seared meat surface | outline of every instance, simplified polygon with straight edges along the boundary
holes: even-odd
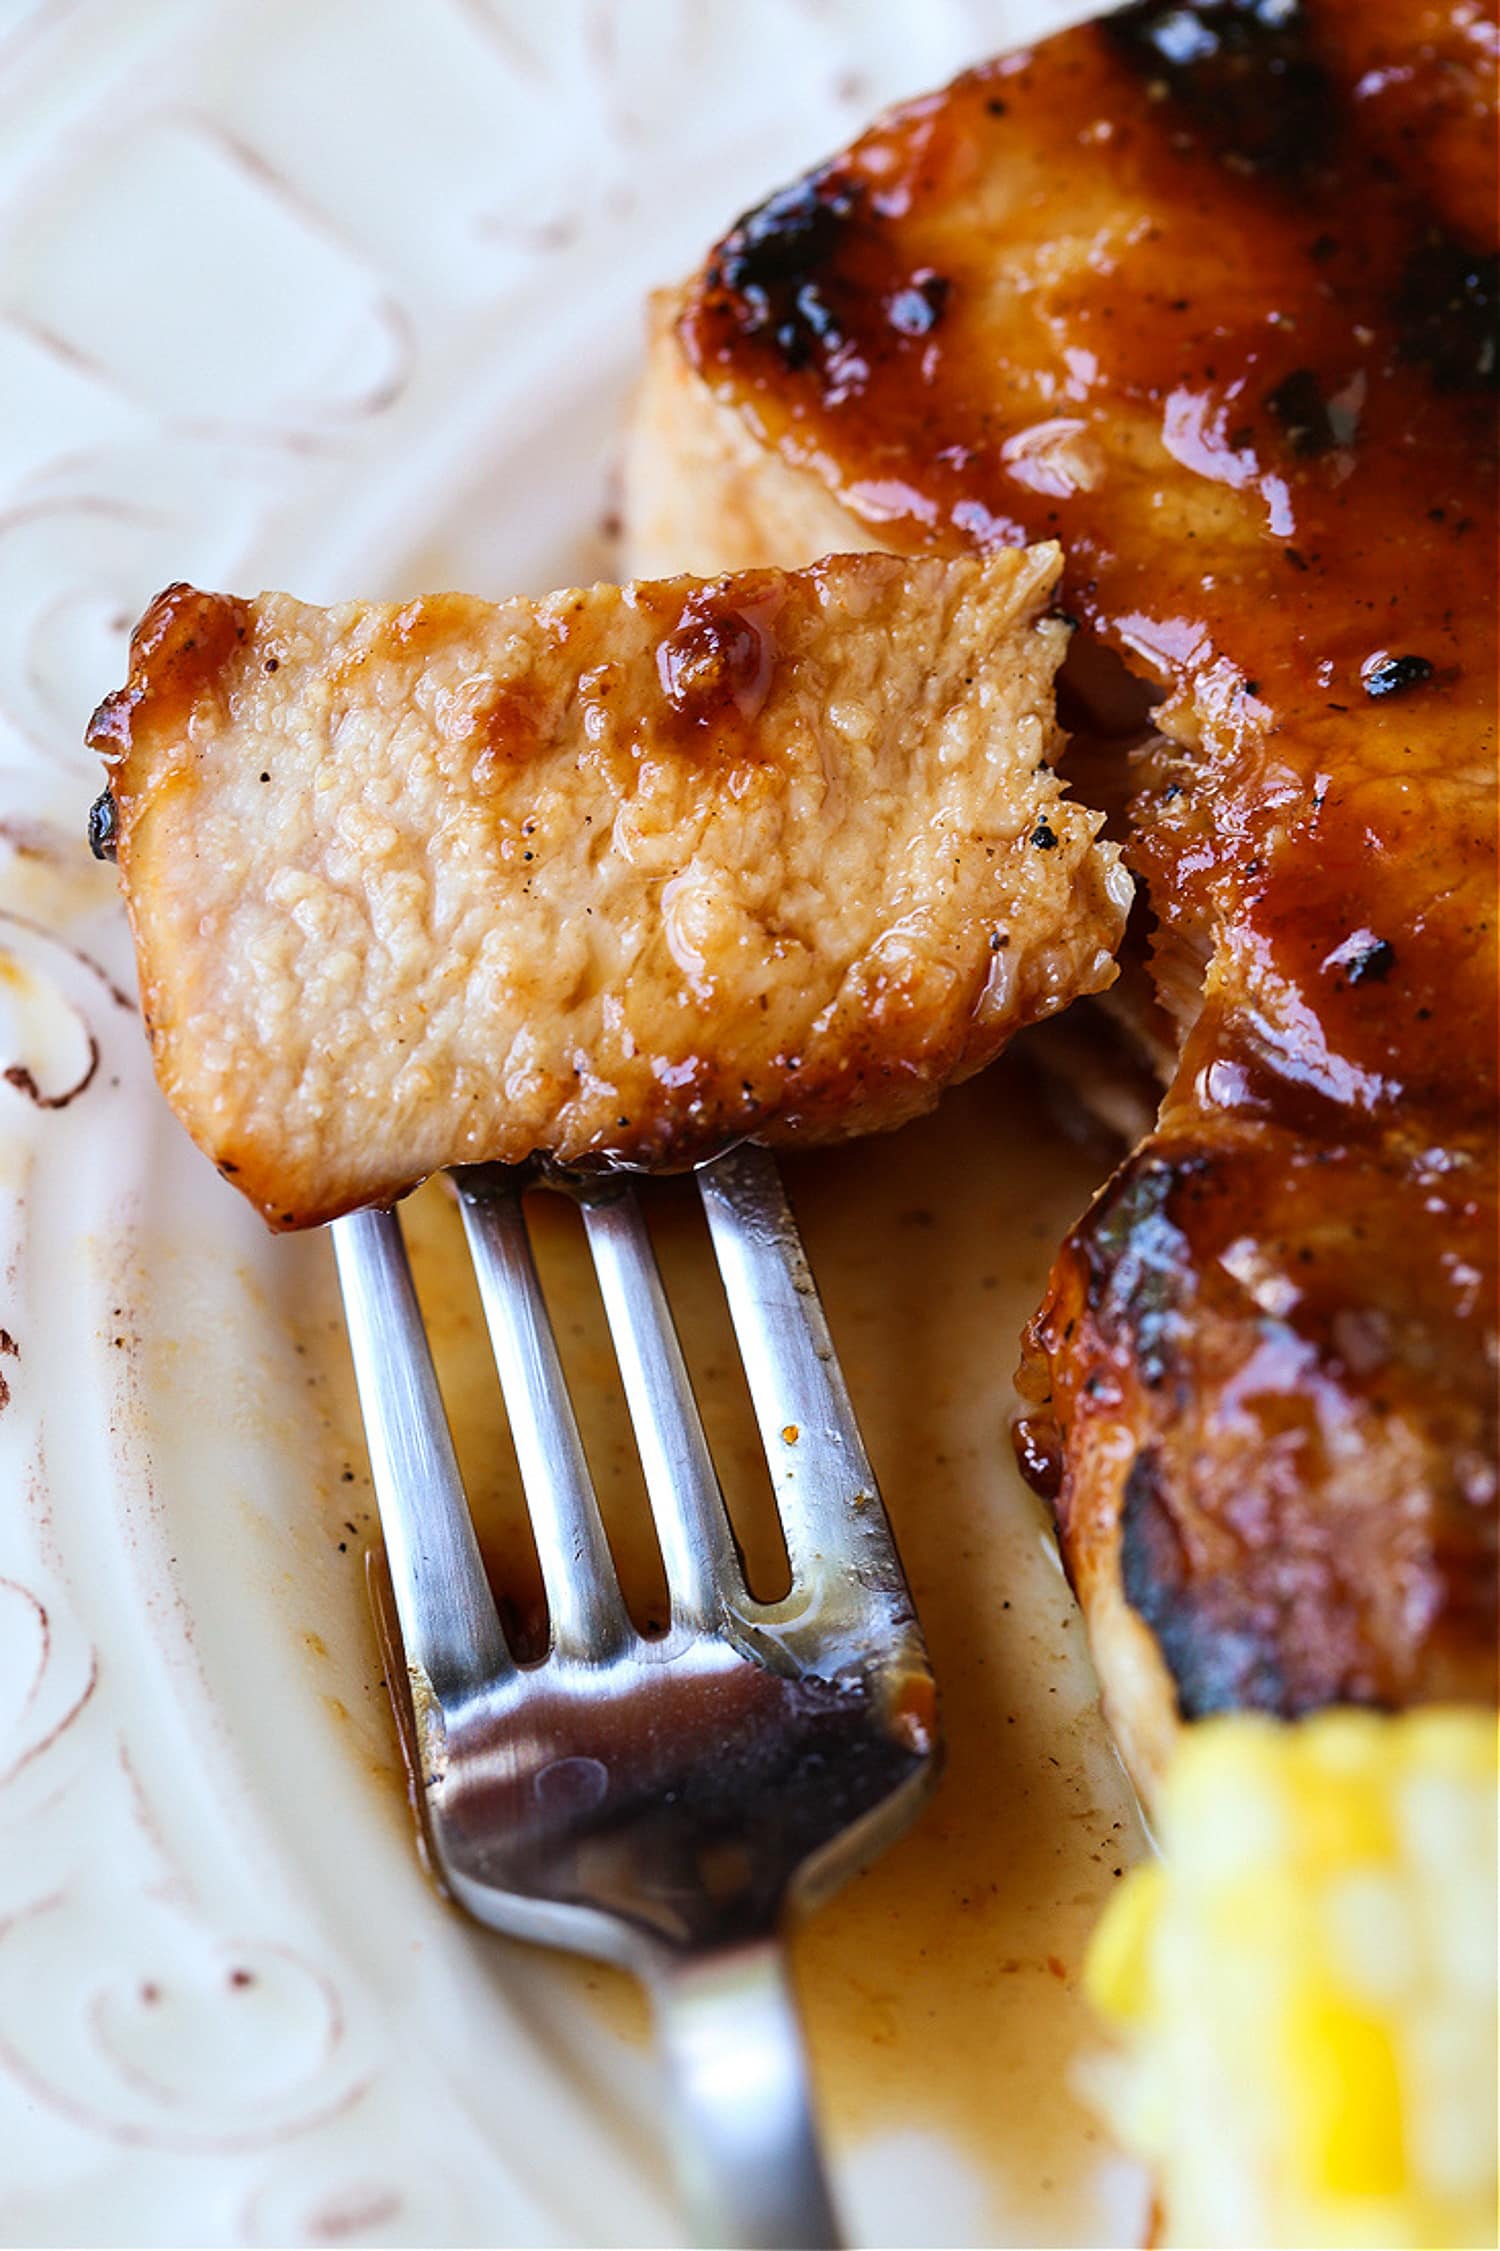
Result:
[[[709,519],[674,492],[665,400],[699,469],[714,462],[730,560],[797,551],[797,485],[809,535],[826,544],[834,508],[871,543],[940,553],[1055,535],[1065,544],[1064,607],[1162,694],[1149,751],[1120,754],[1130,864],[1145,881],[1179,1053],[1157,1125],[1064,1245],[1026,1347],[1023,1458],[1052,1497],[1125,1755],[1148,1787],[1180,1717],[1243,1704],[1290,1714],[1333,1699],[1389,1703],[1495,1692],[1494,21],[1470,0],[1263,8],[1141,5],[992,64],[877,124],[857,145],[743,219],[718,246],[659,336],[633,456],[637,523],[658,556],[678,531],[704,562]]]
[[[1100,818],[1068,799],[1052,769],[1054,676],[1068,628],[1046,612],[1059,567],[1055,548],[954,561],[832,556],[803,573],[606,587],[493,605],[460,596],[322,611],[274,594],[249,602],[175,586],[157,600],[135,634],[129,682],[96,713],[89,738],[111,764],[112,827],[136,936],[144,1008],[163,1089],[200,1145],[277,1227],[305,1226],[399,1194],[431,1171],[461,1160],[686,1165],[743,1136],[820,1139],[895,1126],[994,1056],[1016,1029],[1109,982],[1131,890],[1114,848],[1094,843]]]

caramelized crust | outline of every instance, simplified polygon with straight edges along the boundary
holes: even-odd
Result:
[[[1027,1345],[1025,1457],[1054,1494],[1067,1558],[1089,1613],[1117,1726],[1148,1785],[1179,1712],[1495,1693],[1494,203],[1493,20],[1468,2],[1277,8],[1142,5],[986,67],[877,124],[856,146],[739,222],[685,294],[676,337],[704,402],[763,450],[782,523],[791,474],[888,547],[946,552],[1056,535],[1065,549],[1064,605],[1160,693],[1164,751],[1132,769],[1127,857],[1145,879],[1183,1044],[1158,1125],[1065,1244]]]
[[[1014,1030],[1109,982],[1131,888],[1115,853],[1052,772],[1052,681],[1068,632],[1046,609],[1059,566],[1055,548],[982,560],[832,556],[808,571],[606,587],[493,605],[458,595],[324,612],[275,594],[248,602],[174,586],[156,601],[135,635],[129,683],[96,713],[90,738],[111,763],[112,833],[135,929],[144,1007],[163,1089],[201,1146],[277,1227],[303,1226],[399,1194],[429,1172],[459,1160],[685,1166],[744,1136],[821,1139],[897,1125],[996,1054]]]

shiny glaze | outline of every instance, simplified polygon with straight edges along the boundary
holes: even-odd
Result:
[[[1161,956],[1203,983],[1157,1129],[1066,1243],[1029,1342],[1027,1455],[1051,1485],[1084,1601],[1118,1587],[1155,1636],[1183,1714],[1245,1702],[1291,1711],[1337,1696],[1384,1701],[1494,1689],[1494,465],[1493,22],[1470,5],[1232,9],[1141,7],[993,64],[880,123],[851,151],[740,222],[687,298],[680,335],[701,375],[758,433],[894,546],[944,549],[1056,534],[1068,556],[1063,605],[1160,692],[1164,749],[1120,758],[1132,863],[1147,882]]]
[[[201,591],[184,582],[174,582],[155,597],[134,628],[130,639],[128,683],[103,699],[90,719],[84,740],[111,765],[125,757],[131,748],[136,714],[149,696],[154,720],[173,730],[183,730],[198,701],[213,690],[248,631],[248,607],[231,598]]]
[[[752,730],[770,695],[778,654],[774,620],[785,598],[776,574],[766,573],[759,578],[739,579],[732,591],[727,581],[711,581],[682,601],[674,616],[665,617],[655,660],[666,708],[685,730],[711,731],[716,747],[731,738],[754,751]],[[649,584],[632,591],[637,607],[651,600],[657,589]]]

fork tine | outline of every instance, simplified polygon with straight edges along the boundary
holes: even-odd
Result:
[[[425,1674],[437,1699],[460,1696],[509,1673],[511,1661],[479,1552],[416,1294],[399,1217],[392,1211],[365,1210],[338,1219],[331,1230],[386,1552],[407,1661]]]
[[[635,1433],[676,1619],[698,1627],[712,1626],[728,1610],[743,1608],[746,1596],[727,1514],[644,1216],[634,1189],[628,1185],[583,1205],[584,1221]]]
[[[535,1536],[549,1613],[552,1647],[582,1659],[601,1659],[624,1647],[632,1635],[533,1256],[518,1185],[497,1169],[473,1166],[453,1172]]]
[[[782,1518],[795,1589],[823,1565],[833,1564],[872,1595],[883,1593],[909,1612],[905,1582],[804,1249],[773,1157],[766,1149],[746,1142],[698,1169],[699,1186],[764,1448]]]

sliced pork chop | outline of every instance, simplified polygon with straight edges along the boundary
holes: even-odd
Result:
[[[1148,741],[1121,745],[1111,801],[1148,901],[1157,1005],[1174,1050],[1159,1123],[1066,1241],[1027,1346],[1025,1464],[1053,1500],[1123,1751],[1148,1789],[1181,1718],[1244,1704],[1291,1715],[1326,1702],[1494,1696],[1496,1648],[1495,122],[1495,12],[1486,0],[1312,0],[1276,7],[1146,0],[998,61],[895,113],[732,228],[658,324],[629,464],[634,562],[726,568],[859,543],[938,553],[1056,535],[1067,553],[1062,599],[1086,632],[1161,696]]]
[[[109,819],[136,935],[143,1003],[163,1090],[199,1144],[277,1227],[301,1227],[398,1194],[444,1164],[529,1159],[681,1167],[741,1137],[824,1139],[896,1126],[995,1055],[1016,1029],[1109,982],[1131,888],[1094,815],[1068,799],[1052,770],[1052,684],[1068,628],[1046,612],[1060,564],[1051,547],[984,560],[833,556],[800,573],[606,587],[492,605],[460,596],[322,611],[274,594],[250,602],[176,586],[157,599],[135,634],[129,682],[96,713],[89,738],[111,764]]]

